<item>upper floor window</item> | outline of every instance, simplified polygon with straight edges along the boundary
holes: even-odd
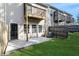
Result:
[[[58,11],[55,11],[53,15],[54,22],[57,23],[58,23]]]

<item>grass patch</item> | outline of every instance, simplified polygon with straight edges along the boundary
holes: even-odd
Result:
[[[21,49],[14,51],[9,54],[11,56],[79,56],[79,32],[75,32],[77,33],[73,33],[69,34],[69,37],[65,39],[56,38],[46,42],[34,45],[30,46],[26,48]]]

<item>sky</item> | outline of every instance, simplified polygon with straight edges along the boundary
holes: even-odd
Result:
[[[52,3],[51,5],[59,9],[67,12],[73,15],[74,18],[77,19],[77,16],[79,12],[79,3]]]

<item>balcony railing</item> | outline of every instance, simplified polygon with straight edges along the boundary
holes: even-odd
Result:
[[[36,7],[28,5],[27,8],[28,16],[31,17],[41,18],[45,18],[46,14],[46,10]]]

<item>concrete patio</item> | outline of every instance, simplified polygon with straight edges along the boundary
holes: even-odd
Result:
[[[36,44],[44,42],[50,40],[50,38],[41,37],[35,38],[29,39],[28,43],[26,40],[14,40],[9,42],[8,45],[6,52],[9,52],[13,50],[25,47]]]

